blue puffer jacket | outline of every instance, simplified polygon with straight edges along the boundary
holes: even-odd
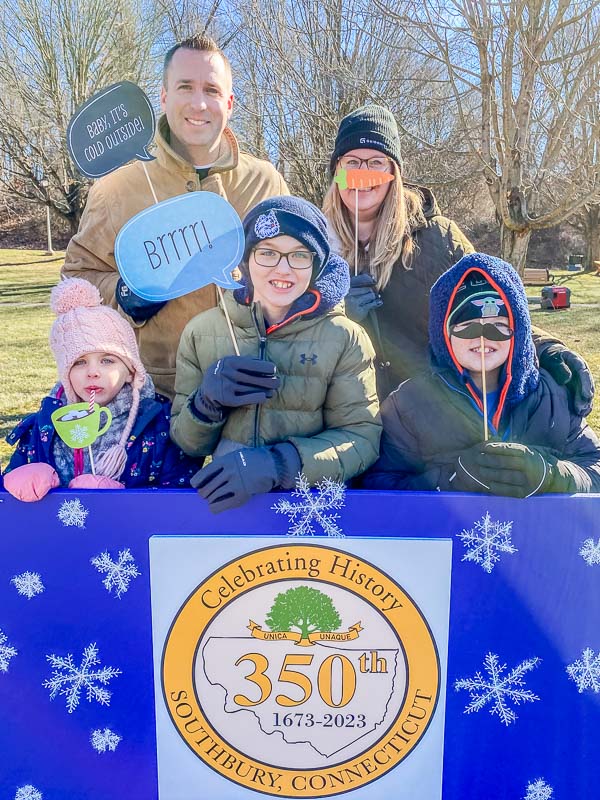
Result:
[[[404,382],[383,403],[381,412],[384,429],[379,460],[363,478],[363,487],[377,489],[452,490],[458,455],[483,441],[483,405],[480,393],[466,371],[456,362],[449,345],[447,321],[455,291],[472,271],[480,272],[497,290],[509,309],[509,322],[514,331],[508,358],[500,375],[496,404],[489,411],[489,429],[492,439],[518,443],[542,450],[553,467],[553,482],[544,487],[546,492],[600,492],[600,441],[585,421],[570,410],[566,387],[558,385],[548,373],[539,369],[531,337],[531,327],[526,297],[520,280],[511,266],[499,259],[480,254],[472,254],[465,257],[440,277],[431,290],[429,329],[432,369]]]
[[[187,488],[191,477],[202,465],[201,461],[192,459],[185,455],[169,438],[170,402],[157,394],[154,399],[146,398],[141,400],[136,422],[126,444],[127,462],[120,480],[128,488],[160,487],[165,488]],[[60,397],[47,396],[43,399],[39,411],[28,416],[5,438],[10,445],[18,444],[11,458],[6,472],[28,463],[46,463],[56,469],[53,453],[54,438],[56,434],[50,415],[59,407],[67,403],[64,394]]]

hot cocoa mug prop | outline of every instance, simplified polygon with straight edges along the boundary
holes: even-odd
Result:
[[[68,405],[55,410],[51,415],[51,420],[58,435],[67,446],[74,449],[88,447],[89,451],[92,473],[96,474],[92,455],[91,446],[96,440],[108,430],[112,421],[112,415],[110,410],[95,403],[80,402]],[[101,428],[101,414],[106,415],[106,421]]]

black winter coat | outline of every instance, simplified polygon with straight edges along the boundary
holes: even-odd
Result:
[[[362,323],[370,337],[376,352],[377,380],[379,398],[383,399],[404,380],[419,373],[429,361],[428,342],[429,292],[436,279],[464,255],[474,251],[473,246],[453,221],[443,216],[431,191],[425,187],[409,187],[418,189],[424,197],[423,211],[427,222],[412,232],[415,247],[409,270],[399,261],[393,268],[390,281],[381,294],[384,306],[370,312],[367,318]],[[368,253],[364,253],[363,271],[368,272]]]
[[[456,375],[449,368],[420,375],[404,383],[386,399],[380,410],[384,427],[379,460],[363,477],[361,487],[371,489],[452,490],[450,478],[456,471],[457,456],[463,451],[483,441],[483,414]],[[554,466],[554,484],[544,491],[572,493],[600,491],[600,442],[590,427],[569,409],[567,390],[555,382],[547,372],[541,370],[538,387],[514,407],[505,411],[495,439],[517,442],[544,450],[544,455]]]

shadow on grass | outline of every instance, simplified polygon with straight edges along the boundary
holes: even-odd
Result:
[[[555,278],[555,285],[565,285],[583,276],[600,277],[600,275],[598,275],[592,271],[580,271],[574,272],[570,272],[572,273],[558,275],[555,273],[553,273]]]
[[[2,300],[0,300],[0,306],[7,306],[31,303],[33,301],[37,304],[41,304],[48,305],[50,301],[50,291],[57,284],[54,281],[46,283],[27,284],[21,285],[13,284],[9,284],[2,287]]]
[[[43,257],[39,260],[34,261],[16,262],[4,262],[0,263],[0,268],[5,267],[26,266],[38,264],[50,264],[55,262],[64,260],[64,255],[51,258],[45,258]]]

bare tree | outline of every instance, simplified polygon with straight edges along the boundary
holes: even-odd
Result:
[[[153,13],[156,19],[159,31],[159,41],[164,50],[177,42],[199,33],[205,33],[217,40],[222,47],[227,47],[239,27],[239,17],[236,25],[235,4],[226,2],[226,0],[155,0]]]
[[[1,8],[3,25],[0,34],[0,156],[2,163],[0,182],[8,193],[51,207],[55,213],[67,220],[72,231],[76,231],[85,200],[87,184],[77,173],[66,151],[65,136],[69,119],[80,104],[101,88],[119,80],[127,79],[143,84],[151,64],[149,53],[154,36],[144,20],[141,3],[136,0],[123,0],[118,4],[97,0],[15,0],[10,5],[3,1]]]
[[[403,49],[404,33],[377,14],[362,0],[250,0],[244,8],[244,18],[232,57],[236,71],[236,86],[243,132],[247,144],[271,156],[295,192],[320,203],[328,181],[328,159],[340,118],[364,102],[381,102],[394,111],[402,127],[411,103],[407,100],[414,86],[423,81],[423,59]]]
[[[576,125],[591,130],[597,122],[589,116],[589,101],[595,90],[596,69],[600,61],[599,0],[449,0],[423,0],[413,5],[411,15],[402,15],[385,0],[374,1],[388,20],[398,22],[411,37],[415,52],[434,59],[444,68],[458,114],[465,143],[479,161],[501,226],[502,255],[522,271],[532,231],[555,226],[600,196],[600,164],[595,156],[591,165],[587,153],[576,160],[569,151],[570,133]],[[563,178],[560,196],[545,190],[559,178]],[[568,181],[564,180],[567,154],[571,165]]]

